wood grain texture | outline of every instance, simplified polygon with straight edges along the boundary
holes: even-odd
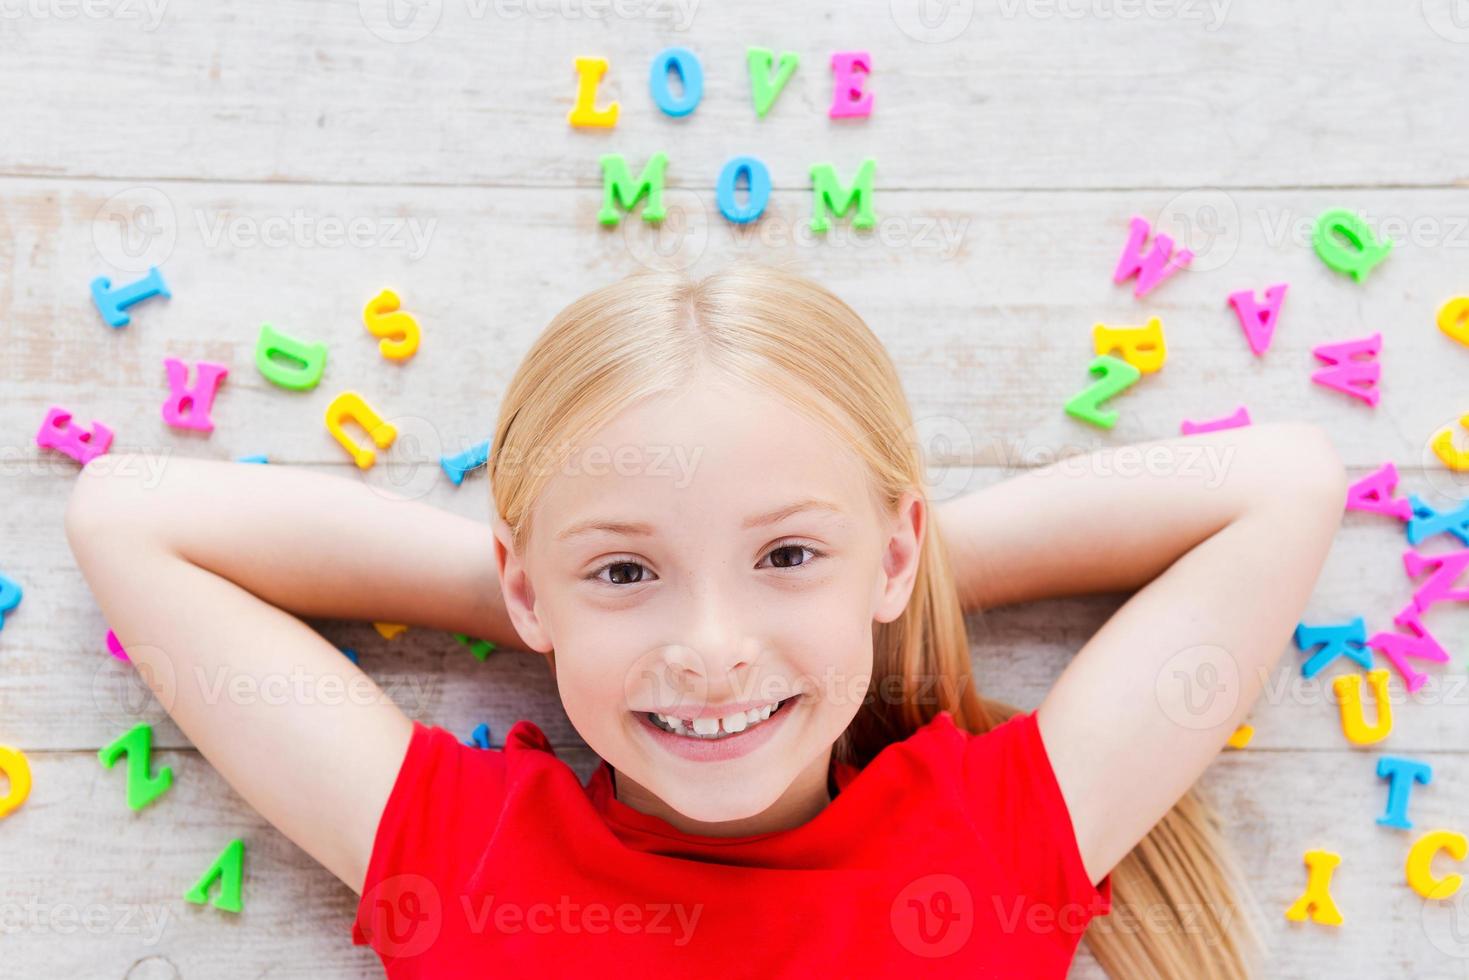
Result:
[[[936,462],[1029,465],[1062,453],[1177,434],[1182,420],[1223,417],[1244,403],[1257,421],[1305,418],[1326,425],[1349,463],[1442,469],[1428,442],[1464,414],[1469,351],[1436,328],[1437,309],[1464,286],[1469,247],[1469,202],[1453,191],[1215,191],[1192,206],[1224,214],[1223,232],[1201,241],[1194,265],[1140,301],[1110,280],[1132,213],[1161,216],[1173,196],[1165,192],[1025,193],[877,191],[879,227],[868,234],[837,225],[826,242],[809,235],[807,194],[780,192],[760,225],[741,233],[722,219],[709,192],[672,193],[663,230],[630,218],[611,231],[596,225],[596,191],[169,185],[156,196],[116,183],[0,181],[16,281],[0,293],[6,398],[0,405],[0,467],[64,472],[33,438],[52,403],[113,429],[116,447],[228,457],[264,452],[283,462],[334,462],[348,459],[321,424],[326,406],[341,390],[357,390],[402,434],[383,462],[435,460],[488,437],[499,397],[521,356],[554,314],[588,288],[654,265],[703,274],[742,257],[791,265],[827,284],[860,312],[891,352]],[[1088,384],[1093,324],[1137,325],[1159,316],[1170,353],[1165,376],[1148,376],[1114,401],[1122,419],[1107,433],[1068,418],[1061,405]],[[1309,229],[1318,213],[1343,202],[1411,229],[1366,284],[1356,284],[1324,267],[1309,247]],[[167,391],[162,360],[168,356],[226,364],[212,437],[170,430],[159,415]],[[1376,408],[1312,382],[1314,346],[1381,333],[1382,401]],[[256,341],[263,323],[330,348],[325,375],[314,391],[275,389],[253,366]],[[94,309],[85,284],[100,271],[126,282],[151,264],[161,264],[175,297],[134,306],[131,326],[110,329]],[[366,301],[390,285],[423,325],[421,350],[405,364],[385,361],[360,320]],[[1290,283],[1273,345],[1260,359],[1250,353],[1227,295]],[[135,256],[124,253],[109,194],[147,204],[161,232]],[[125,269],[98,268],[98,241]],[[361,248],[347,243],[352,222],[362,222]],[[405,224],[418,221],[420,247]]]
[[[1469,40],[1444,3],[1269,4],[1255,0],[1155,0],[1152,4],[994,0],[941,6],[910,0],[849,4],[715,3],[698,0],[624,0],[614,5],[553,0],[427,0],[401,29],[387,23],[382,0],[303,5],[281,0],[249,4],[170,3],[152,31],[148,17],[11,19],[7,28],[27,55],[0,68],[13,135],[0,150],[0,174],[438,185],[598,186],[597,152],[669,150],[675,186],[708,189],[729,157],[757,150],[780,187],[801,187],[812,163],[877,157],[885,187],[1030,189],[1449,185],[1465,178],[1469,146],[1458,97],[1469,77],[1459,40]],[[673,44],[695,49],[704,64],[705,98],[693,115],[673,120],[655,110],[646,81],[654,54]],[[618,127],[610,133],[572,132],[565,122],[575,90],[573,58],[604,54],[612,65],[602,95],[621,104]],[[870,50],[876,111],[867,121],[827,122],[833,50]],[[744,57],[747,44],[798,52],[802,65],[764,121],[753,113]]]
[[[929,458],[935,499],[965,493],[1060,455],[1176,434],[1181,420],[1219,418],[1245,403],[1256,420],[1308,419],[1325,425],[1357,478],[1393,460],[1408,491],[1444,507],[1469,493],[1429,452],[1429,439],[1469,410],[1469,352],[1435,328],[1439,304],[1469,290],[1469,129],[1463,126],[1469,35],[1448,1],[1269,4],[1259,0],[1057,3],[1034,0],[777,4],[626,0],[618,7],[529,0],[424,0],[415,19],[389,24],[379,3],[113,3],[107,15],[62,16],[58,3],[1,20],[0,270],[0,570],[27,590],[0,634],[0,741],[28,752],[36,783],[29,803],[0,826],[0,976],[151,979],[378,977],[377,959],[348,940],[355,897],[236,798],[101,640],[106,628],[66,548],[60,522],[75,463],[33,445],[49,405],[114,428],[117,450],[225,459],[248,454],[339,473],[487,521],[491,507],[482,473],[451,487],[436,460],[485,438],[517,361],[555,312],[587,289],[647,267],[705,273],[744,258],[788,264],[821,280],[865,316],[897,363]],[[1437,607],[1425,621],[1454,656],[1413,696],[1394,678],[1394,733],[1368,749],[1345,744],[1328,684],[1344,665],[1303,682],[1299,654],[1287,649],[1252,715],[1254,741],[1222,755],[1202,781],[1253,884],[1272,953],[1269,976],[1469,980],[1469,900],[1425,904],[1403,882],[1407,844],[1426,828],[1469,829],[1469,615]],[[366,623],[317,622],[412,716],[462,734],[487,721],[497,742],[517,719],[533,719],[583,779],[597,761],[570,726],[540,657],[504,650],[479,663],[448,635],[418,628],[386,641]],[[1122,599],[1101,595],[992,610],[969,618],[976,676],[984,691],[1030,708]],[[1361,615],[1375,633],[1410,599],[1401,526],[1388,517],[1349,512],[1303,619],[1326,624]],[[1061,404],[1086,385],[1093,323],[1136,324],[1162,318],[1170,362],[1117,399],[1119,425],[1105,433],[1065,417]],[[623,152],[635,167],[656,149],[670,154],[667,221],[598,227],[600,153]],[[810,235],[809,167],[829,161],[848,176],[864,156],[877,159],[876,230]],[[131,814],[95,750],[138,721],[150,721],[177,785],[155,808]],[[1311,221],[1331,206],[1356,208],[1396,247],[1363,285],[1326,270],[1309,248]],[[1109,278],[1135,213],[1195,251],[1193,265],[1140,302]],[[1382,402],[1375,410],[1310,382],[1314,345],[1376,333],[1384,335]],[[227,364],[211,437],[175,433],[161,421],[165,356]],[[360,391],[401,433],[373,471],[358,474],[321,424],[326,403],[343,389]],[[325,380],[310,393],[274,389],[252,366],[261,323],[331,346]],[[646,95],[651,57],[671,44],[694,48],[706,67],[706,99],[691,118],[665,119]],[[760,224],[740,231],[719,217],[712,187],[723,163],[741,152],[764,159],[777,189]],[[421,352],[406,365],[384,362],[360,321],[363,304],[382,287],[394,287],[425,328]],[[238,919],[182,901],[182,893],[234,835],[247,840],[246,910]],[[1305,883],[1302,853],[1318,846],[1343,854],[1333,889],[1347,922],[1340,930],[1283,920]],[[831,51],[870,50],[877,112],[867,121],[828,121]],[[623,105],[618,129],[602,134],[567,128],[576,54],[610,58],[603,96]],[[124,281],[160,265],[175,295],[134,308],[128,328],[105,327],[86,292],[93,275]],[[1413,832],[1377,826],[1387,795],[1374,764],[1385,753],[1429,761],[1435,778],[1413,792]],[[754,118],[743,59],[747,43],[800,53],[801,67],[767,119]],[[1290,283],[1276,339],[1264,359],[1251,356],[1225,296]],[[1074,976],[1101,976],[1083,949]]]

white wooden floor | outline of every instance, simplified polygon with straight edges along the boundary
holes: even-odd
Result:
[[[265,452],[272,462],[356,472],[319,422],[327,400],[345,387],[360,391],[402,434],[369,478],[473,516],[490,514],[482,474],[450,486],[435,461],[485,438],[517,360],[554,312],[583,291],[652,262],[704,272],[742,254],[788,262],[829,284],[868,318],[899,364],[946,493],[973,489],[1063,452],[1158,437],[1247,404],[1255,420],[1306,418],[1326,424],[1357,477],[1393,460],[1408,491],[1442,507],[1469,494],[1428,452],[1430,437],[1469,410],[1469,353],[1435,328],[1437,307],[1469,289],[1469,15],[1456,0],[1238,0],[890,2],[425,0],[389,21],[383,0],[243,3],[28,0],[0,16],[0,476],[0,572],[26,589],[0,635],[0,743],[25,750],[35,775],[30,802],[0,825],[0,977],[197,978],[378,976],[376,958],[348,941],[354,897],[237,800],[102,645],[105,626],[69,556],[59,522],[75,464],[34,447],[34,434],[53,403],[113,428],[116,448],[226,458]],[[1469,888],[1452,903],[1424,903],[1403,881],[1407,844],[1426,828],[1469,830],[1469,611],[1435,608],[1426,622],[1455,656],[1413,697],[1394,679],[1396,729],[1383,744],[1355,750],[1341,736],[1327,675],[1302,683],[1293,651],[1254,716],[1255,741],[1223,756],[1204,778],[1258,891],[1278,977],[1469,978]],[[497,739],[521,716],[538,722],[583,776],[595,762],[566,721],[540,659],[505,651],[480,664],[449,636],[416,629],[388,642],[366,624],[321,623],[415,717],[465,733],[487,720]],[[984,688],[1029,707],[1118,602],[1094,598],[999,610],[971,620],[976,670]],[[1305,618],[1386,628],[1411,594],[1395,519],[1350,512]],[[1086,383],[1093,323],[1136,324],[1156,313],[1165,323],[1169,363],[1116,401],[1122,421],[1107,433],[1066,418],[1060,406]],[[636,220],[601,229],[599,153],[622,152],[636,168],[655,150],[669,153],[670,218],[659,232]],[[840,222],[824,242],[807,235],[809,166],[830,161],[846,176],[869,154],[877,160],[877,231],[858,235]],[[1399,244],[1362,285],[1328,271],[1308,247],[1312,219],[1328,206],[1352,207]],[[95,751],[141,719],[151,721],[176,788],[159,806],[131,814]],[[1159,224],[1197,252],[1193,266],[1140,302],[1109,279],[1134,213]],[[228,364],[212,437],[192,438],[162,424],[163,356]],[[1382,332],[1383,402],[1375,409],[1309,382],[1314,345]],[[255,338],[262,322],[331,344],[326,381],[304,395],[274,389],[252,367]],[[745,152],[766,161],[777,189],[763,222],[739,234],[718,215],[712,187],[724,160]],[[671,44],[694,48],[705,64],[705,101],[681,121],[661,116],[646,92],[649,60]],[[403,366],[383,363],[358,319],[366,298],[390,285],[425,326],[420,354]],[[182,893],[234,835],[249,844],[244,913],[236,918],[183,902]],[[161,267],[174,297],[135,308],[129,328],[106,328],[88,299],[93,275],[126,281],[152,263]],[[828,121],[830,52],[846,48],[872,52],[875,111],[869,120]],[[1301,854],[1316,847],[1342,854],[1333,889],[1346,921],[1339,929],[1283,919],[1306,879]],[[571,131],[572,59],[584,53],[611,59],[603,96],[622,103],[614,131]],[[1290,282],[1277,339],[1264,359],[1251,357],[1225,296]],[[754,118],[744,66],[747,44],[799,52],[802,66],[768,117]],[[1387,792],[1374,767],[1384,753],[1430,762],[1434,780],[1412,793],[1413,832],[1379,827]],[[1075,975],[1098,975],[1083,953]]]

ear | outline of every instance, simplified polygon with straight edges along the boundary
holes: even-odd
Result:
[[[521,556],[516,553],[511,528],[499,515],[495,515],[492,521],[496,562],[504,604],[512,624],[528,649],[545,654],[551,653],[552,645],[549,636],[535,609],[535,594]]]
[[[899,501],[897,518],[883,547],[877,604],[873,614],[876,621],[885,623],[895,620],[905,609],[910,599],[916,577],[927,520],[927,506],[921,494],[910,490]]]

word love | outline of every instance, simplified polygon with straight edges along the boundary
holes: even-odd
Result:
[[[659,52],[652,60],[649,79],[650,95],[659,109],[671,118],[691,115],[704,97],[704,75],[701,60],[687,48],[673,47]],[[867,51],[838,51],[831,54],[830,65],[833,76],[833,96],[827,113],[830,118],[866,117],[872,113],[874,97],[865,87],[873,63]],[[609,66],[607,58],[585,56],[574,59],[577,81],[575,101],[567,119],[573,127],[612,128],[617,124],[621,105],[615,101],[599,109],[596,104],[599,85]],[[758,117],[764,118],[800,64],[798,54],[782,51],[777,62],[774,50],[750,46],[746,52],[752,103]],[[677,78],[680,90],[675,92],[670,80]]]
[[[642,218],[655,225],[665,218],[662,195],[668,156],[654,152],[635,179],[622,154],[605,154],[599,159],[603,178],[603,203],[597,215],[600,225],[616,226],[624,213],[643,200]],[[814,203],[809,228],[818,234],[829,230],[828,214],[843,215],[855,208],[852,227],[864,230],[876,226],[871,200],[875,162],[868,157],[860,165],[850,184],[845,183],[831,164],[816,164],[810,171]],[[666,116],[679,118],[691,115],[704,96],[704,71],[699,57],[687,48],[672,47],[658,53],[652,61],[649,79],[651,99]],[[716,185],[716,199],[721,214],[733,224],[747,224],[759,220],[767,205],[773,184],[767,166],[755,156],[737,156],[725,163]],[[832,54],[833,93],[827,116],[834,119],[870,116],[874,99],[866,84],[873,63],[867,51],[839,51]],[[799,55],[751,46],[746,50],[751,99],[757,117],[765,118],[799,65]],[[608,69],[607,58],[579,57],[574,60],[578,89],[567,122],[578,128],[613,128],[619,119],[620,103],[597,106],[599,86]]]

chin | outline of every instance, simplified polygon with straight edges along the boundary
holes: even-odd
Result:
[[[785,787],[754,788],[748,783],[713,792],[697,789],[685,783],[675,787],[669,787],[666,792],[660,788],[656,795],[685,818],[703,823],[721,823],[754,817],[773,806],[779,799]]]

